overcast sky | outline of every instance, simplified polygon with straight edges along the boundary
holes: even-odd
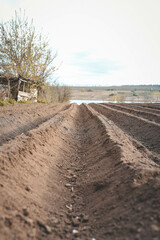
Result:
[[[38,29],[43,28],[44,34],[48,34],[50,41],[51,48],[58,50],[58,55],[57,60],[58,64],[63,62],[59,70],[56,74],[59,78],[58,82],[69,85],[107,85],[142,84],[160,84],[160,0],[0,0],[0,20],[7,20],[13,15],[15,10],[21,8],[26,10],[26,15],[34,19],[34,23]]]

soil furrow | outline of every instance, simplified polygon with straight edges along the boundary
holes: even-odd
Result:
[[[95,110],[101,113],[109,119],[111,120],[118,126],[127,134],[141,142],[144,145],[150,150],[156,153],[160,154],[160,138],[159,140],[160,125],[144,119],[122,111],[111,108],[112,107],[92,103],[94,104],[90,104]]]
[[[63,239],[70,240],[79,239],[83,240],[126,239],[158,239],[160,231],[160,218],[158,210],[160,206],[159,193],[160,195],[160,171],[158,155],[155,155],[137,141],[130,137],[116,124],[109,119],[102,105],[79,105],[73,104],[58,112],[58,107],[54,109],[58,113],[25,134],[19,135],[10,141],[0,147],[0,235],[2,240],[14,239],[57,240]],[[111,112],[116,111],[111,108],[106,110]],[[102,110],[102,114],[96,112]]]
[[[7,116],[0,117],[0,145],[4,144],[5,143],[15,137],[32,129],[37,127],[44,122],[48,120],[57,114],[57,113],[66,109],[69,107],[69,104],[58,105],[54,104],[53,105],[46,108],[44,104],[43,104],[40,109],[38,108],[27,111],[24,108],[21,112],[14,114],[16,113],[9,114],[9,116],[5,115]]]
[[[129,103],[122,103],[120,104],[116,104],[119,106],[126,106],[133,109],[143,111],[150,113],[154,113],[160,115],[160,110],[153,109],[151,108],[145,107],[144,108],[142,104],[138,104],[134,103],[133,104]]]
[[[68,109],[59,113],[55,116],[35,129],[28,131],[27,135],[18,136],[14,139],[0,147],[1,149],[0,161],[1,165],[0,169],[1,181],[0,192],[1,190],[0,207],[1,216],[0,221],[0,231],[1,239],[54,239],[65,239],[65,219],[67,211],[66,206],[70,197],[65,185],[66,181],[64,177],[67,173],[66,169],[71,156],[70,144],[73,152],[74,146],[71,142],[70,134],[68,134],[69,126],[72,125],[72,118],[75,114],[76,110],[74,104]],[[71,123],[67,122],[71,119]]]
[[[86,207],[91,220],[91,224],[95,233],[96,239],[125,239],[126,236],[129,239],[135,239],[135,235],[139,239],[151,239],[151,230],[150,221],[147,220],[150,214],[150,210],[154,204],[148,205],[158,197],[158,193],[157,191],[150,203],[147,201],[147,196],[150,196],[150,187],[147,187],[148,184],[153,184],[155,176],[159,176],[159,169],[158,165],[154,164],[149,156],[148,152],[143,152],[137,151],[137,149],[127,136],[116,126],[112,126],[108,123],[108,119],[106,119],[88,107],[94,118],[97,119],[97,123],[98,131],[95,131],[95,136],[90,134],[90,141],[92,142],[93,146],[98,144],[96,151],[89,154],[87,151],[87,144],[83,145],[83,149],[85,149],[86,155],[85,162],[86,170],[81,177],[81,182],[84,182],[80,186],[84,195]],[[141,214],[145,209],[149,209],[145,213],[146,222],[145,223]],[[156,209],[159,205],[158,201],[157,205],[154,209],[153,218],[157,218],[156,213]],[[139,200],[137,196],[142,196],[145,191],[145,200]],[[139,226],[142,222],[150,228],[144,230],[144,226]]]
[[[121,111],[129,113],[139,117],[141,117],[150,121],[157,122],[155,123],[160,123],[160,115],[142,111],[129,108],[129,107],[123,105],[123,106],[115,104],[108,104],[111,107],[115,109],[121,110]],[[107,104],[102,104],[105,106],[106,105],[107,107]]]
[[[3,116],[12,115],[17,116],[25,113],[26,112],[32,114],[38,112],[41,114],[45,114],[44,113],[49,110],[47,109],[52,109],[52,108],[62,104],[56,103],[50,103],[46,104],[42,103],[32,103],[34,104],[28,103],[24,103],[26,104],[22,104],[8,105],[4,107],[0,107],[0,117]],[[42,112],[43,109],[43,113]]]
[[[154,110],[160,110],[160,104],[158,103],[151,104],[147,103],[148,104],[142,104],[142,106],[146,108],[150,108]]]

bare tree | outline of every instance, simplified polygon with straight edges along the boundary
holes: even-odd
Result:
[[[55,93],[56,101],[58,102],[62,102],[60,103],[64,102],[68,102],[70,100],[71,96],[71,91],[70,87],[66,86],[59,86],[58,83],[55,87]]]
[[[41,33],[36,33],[35,28],[33,25],[33,19],[29,22],[27,16],[26,18],[25,11],[23,14],[20,9],[19,13],[15,12],[15,16],[8,21],[4,23],[0,23],[0,76],[8,78],[17,77],[21,76],[27,79],[34,80],[34,84],[36,84],[39,88],[43,87],[46,81],[56,69],[53,65],[53,61],[56,57],[56,53],[52,53],[49,47],[49,42],[43,37]]]

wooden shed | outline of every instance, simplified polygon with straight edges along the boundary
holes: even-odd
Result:
[[[1,94],[4,100],[6,98],[11,98],[17,100],[15,101],[19,101],[24,100],[24,101],[31,100],[35,102],[37,101],[37,89],[35,88],[31,88],[31,84],[32,86],[34,83],[34,81],[29,79],[27,79],[21,76],[17,77],[4,77],[0,76],[0,84]]]

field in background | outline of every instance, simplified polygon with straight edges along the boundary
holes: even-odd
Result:
[[[71,99],[74,100],[96,100],[109,101],[124,102],[128,101],[133,102],[160,102],[160,85],[149,85],[145,86],[120,86],[100,87],[70,87],[71,89]]]

